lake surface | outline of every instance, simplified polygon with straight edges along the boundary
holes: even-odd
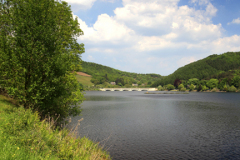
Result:
[[[72,118],[72,126],[76,125],[79,118],[84,118],[78,130],[78,136],[86,136],[95,141],[100,143],[109,152],[113,159],[120,160],[141,159],[145,160],[160,159],[240,159],[240,93],[201,93],[179,94],[143,94],[146,92],[108,92],[93,91],[85,93],[86,100],[82,103],[82,111],[81,116]]]

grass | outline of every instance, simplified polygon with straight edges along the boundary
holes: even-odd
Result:
[[[33,113],[30,109],[25,109],[21,106],[16,105],[14,100],[1,95],[0,96],[0,159],[3,160],[15,159],[19,160],[34,159],[55,160],[60,159],[93,160],[93,159],[104,160],[110,159],[110,155],[101,149],[98,144],[93,142],[85,137],[81,138],[76,138],[74,133],[66,129],[61,130],[54,128],[54,121],[50,119],[44,121],[40,121],[39,117],[37,112]]]
[[[90,81],[91,79],[91,77],[84,76],[78,75],[76,75],[77,80],[82,84],[85,86],[90,86],[95,85]]]

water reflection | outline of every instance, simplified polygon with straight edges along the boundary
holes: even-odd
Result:
[[[79,136],[87,136],[92,139],[101,143],[110,153],[114,159],[239,159],[240,143],[240,117],[239,94],[223,93],[191,93],[188,95],[145,95],[144,92],[87,92],[86,97],[87,101],[84,102],[82,106],[83,111],[81,116],[73,118],[72,126],[79,119],[83,117],[84,119],[79,130]]]

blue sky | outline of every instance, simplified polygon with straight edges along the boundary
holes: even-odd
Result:
[[[83,36],[78,37],[78,43],[85,43],[85,53],[81,56],[84,61],[94,62],[124,71],[139,73],[155,73],[163,75],[168,75],[172,73],[180,67],[213,54],[221,54],[230,51],[240,51],[240,8],[240,0],[65,0],[71,5],[74,17],[78,17],[80,28],[85,32]]]

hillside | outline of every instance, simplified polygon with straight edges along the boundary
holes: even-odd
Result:
[[[95,63],[82,61],[82,69],[81,71],[92,76],[91,81],[93,84],[98,85],[104,85],[105,87],[109,86],[113,87],[109,84],[114,81],[117,85],[122,86],[129,87],[133,85],[131,84],[137,84],[143,86],[149,86],[162,78],[162,76],[157,74],[141,74],[126,72],[118,70],[113,68],[98,64]]]
[[[229,71],[231,70],[235,70],[240,69],[240,52],[229,52],[219,55],[211,55],[205,58],[195,62],[189,64],[176,70],[175,72],[169,75],[154,83],[152,86],[156,87],[156,86],[169,84],[173,84],[176,78],[177,79],[184,80],[186,81],[193,78],[196,78],[200,80],[208,80],[212,78],[218,78],[216,79],[222,78],[226,78],[233,77],[234,72]]]

